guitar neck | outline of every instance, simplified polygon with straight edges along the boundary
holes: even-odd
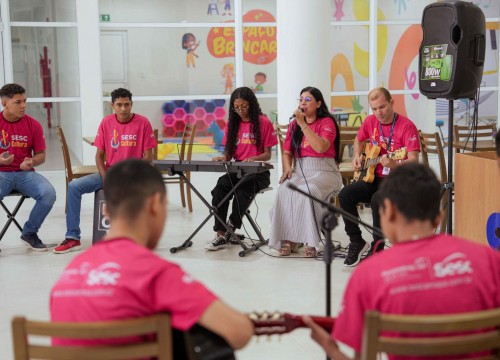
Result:
[[[363,169],[366,169],[381,162],[382,156],[378,156],[378,157],[371,159],[366,159]]]
[[[252,320],[254,324],[254,331],[255,335],[262,335],[283,334],[288,333],[298,328],[302,328],[307,327],[302,319],[302,315],[295,315],[286,313],[284,314],[280,314],[276,317],[272,316],[262,316],[259,318],[253,318]],[[330,333],[333,328],[335,319],[330,317],[325,317],[311,316],[311,319],[324,329]]]

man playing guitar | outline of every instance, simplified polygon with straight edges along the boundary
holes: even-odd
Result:
[[[369,104],[373,114],[367,117],[363,123],[354,141],[353,167],[355,171],[362,170],[365,160],[363,154],[365,150],[364,142],[368,140],[371,146],[378,146],[381,157],[374,171],[374,178],[372,182],[366,182],[361,179],[343,188],[339,195],[340,204],[341,208],[358,218],[357,204],[362,203],[371,203],[374,228],[380,228],[380,218],[378,209],[376,193],[384,177],[394,168],[403,162],[392,159],[388,155],[402,148],[406,148],[406,156],[403,161],[418,161],[420,146],[418,130],[411,120],[395,112],[393,108],[394,100],[387,89],[380,87],[372,90],[368,95]],[[364,240],[359,225],[344,218],[345,230],[350,240],[348,254],[344,262],[345,266],[354,266],[358,264],[363,253],[370,248],[368,256],[384,249],[383,234],[374,233],[371,245]]]

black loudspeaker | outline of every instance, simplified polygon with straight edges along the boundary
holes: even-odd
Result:
[[[485,55],[485,16],[479,7],[471,3],[462,1],[449,1],[432,4],[425,7],[422,18],[423,39],[420,48],[419,64],[420,74],[419,87],[421,93],[431,99],[438,98],[454,99],[465,98],[473,98],[481,82]]]

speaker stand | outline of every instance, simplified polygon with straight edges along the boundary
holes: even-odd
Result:
[[[443,185],[445,190],[448,191],[448,198],[447,211],[448,215],[447,222],[447,234],[452,234],[452,225],[453,221],[452,206],[454,187],[453,178],[453,154],[455,150],[453,146],[454,136],[453,132],[454,102],[451,98],[449,101],[449,107],[448,130],[448,182]]]

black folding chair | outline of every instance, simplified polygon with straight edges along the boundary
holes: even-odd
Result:
[[[0,241],[1,241],[6,232],[13,222],[22,233],[22,227],[18,222],[15,217],[21,207],[23,202],[30,197],[15,190],[5,196],[18,196],[20,197],[12,213],[7,207],[1,199],[0,201],[0,205],[6,213],[8,219],[0,233]]]

